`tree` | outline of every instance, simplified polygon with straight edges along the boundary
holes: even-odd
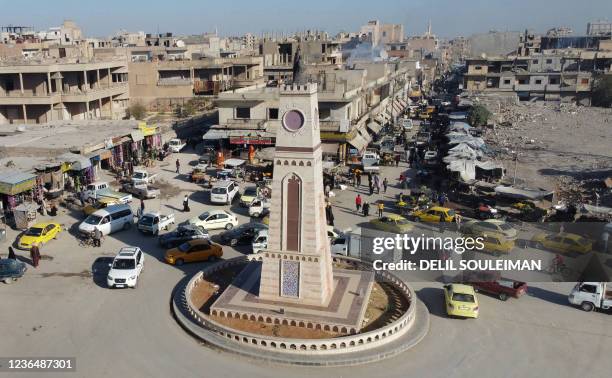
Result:
[[[469,111],[467,119],[469,124],[475,127],[484,126],[492,115],[492,114],[485,106],[481,105],[476,105]]]
[[[134,117],[135,119],[139,120],[143,119],[146,114],[146,109],[143,105],[139,103],[132,104],[134,105],[129,106],[127,112],[128,118]]]
[[[602,75],[597,77],[594,84],[592,92],[592,103],[594,106],[607,107],[612,107],[612,75]]]

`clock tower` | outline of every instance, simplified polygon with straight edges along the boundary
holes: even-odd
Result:
[[[262,252],[263,259],[259,292],[259,298],[283,302],[327,306],[334,289],[331,254],[326,229],[325,202],[323,187],[322,157],[318,113],[317,83],[295,84],[280,87],[280,100],[279,113],[281,121],[276,134],[276,148],[274,158],[274,173],[270,215],[268,249]]]

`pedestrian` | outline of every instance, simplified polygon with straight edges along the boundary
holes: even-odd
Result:
[[[178,174],[180,170],[180,162],[178,158],[176,161],[176,173]]]
[[[458,231],[460,231],[462,219],[462,217],[461,215],[456,213],[454,217],[455,222],[457,230]]]
[[[32,265],[36,268],[38,267],[40,259],[40,251],[37,243],[33,243],[30,249],[30,255],[32,263]]]
[[[13,248],[10,245],[9,248],[8,259],[11,259],[16,260],[16,255]]]
[[[395,155],[395,159],[396,167],[400,166],[399,165],[400,159],[400,155],[398,154]]]
[[[386,193],[388,185],[388,181],[386,177],[385,177],[383,181],[384,194],[385,193]]]
[[[94,247],[101,247],[101,241],[103,236],[102,233],[99,228],[96,227],[93,232],[93,237]]]
[[[374,189],[373,185],[370,181],[369,186],[369,192],[370,196],[373,195]]]
[[[332,207],[330,203],[327,203],[326,208],[326,214],[327,224],[331,226],[334,226],[334,217]]]
[[[374,182],[375,186],[379,186],[380,184],[379,176],[377,174],[375,175],[374,176]]]
[[[380,185],[377,181],[375,184],[376,194],[380,194]]]
[[[361,185],[361,181],[362,177],[361,172],[360,170],[357,170],[357,187],[360,187]]]
[[[325,186],[324,191],[325,197],[329,197],[330,190],[331,192],[330,185],[328,184],[326,185]]]
[[[445,216],[441,211],[438,224],[438,231],[439,233],[443,233],[444,232],[444,228]]]
[[[445,195],[444,193],[440,193],[438,197],[438,199],[439,205],[443,207],[445,203]]]
[[[58,209],[55,203],[56,202],[53,202],[49,211],[49,215],[53,217],[57,216],[57,213]]]
[[[144,216],[145,204],[142,198],[140,200],[140,213],[141,217],[143,214]]]
[[[183,210],[184,212],[188,212],[190,211],[188,195],[186,195],[184,196],[183,205]]]
[[[356,211],[359,212],[362,204],[362,199],[360,195],[361,194],[357,194],[355,201]]]
[[[369,215],[369,210],[370,206],[368,202],[366,200],[363,205],[363,216],[366,217]]]
[[[381,218],[383,217],[384,205],[385,204],[381,201],[379,201],[378,206],[378,217]]]

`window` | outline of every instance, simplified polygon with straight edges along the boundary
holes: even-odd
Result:
[[[552,64],[552,59],[547,59],[546,62],[546,64]]]
[[[535,84],[542,84],[542,80],[540,79],[536,79],[535,82]]]
[[[511,82],[511,80],[509,79],[504,79],[503,83],[507,85],[509,85]]]
[[[327,119],[331,117],[331,109],[327,108],[328,109],[322,108],[320,108],[318,114],[319,112],[319,119],[323,120]]]
[[[584,284],[580,287],[580,291],[590,293],[596,293],[597,291],[597,287],[593,285],[585,284]]]
[[[550,77],[549,80],[549,84],[556,85],[558,85],[560,83],[560,79],[557,77]]]
[[[538,64],[539,62],[539,60],[537,59],[535,59],[531,62],[534,64]]]
[[[581,84],[585,85],[589,84],[589,80],[588,78],[584,78],[582,79],[581,80]]]
[[[279,115],[279,109],[277,108],[268,108],[268,119],[278,119]]]
[[[482,66],[475,66],[475,70],[482,70]]]
[[[246,107],[239,107],[235,108],[235,118],[239,118],[248,119],[250,118],[250,108]]]

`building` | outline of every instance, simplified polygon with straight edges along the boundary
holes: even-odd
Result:
[[[603,21],[599,21],[589,22],[587,25],[587,29],[586,34],[589,36],[605,36],[612,37],[612,22],[607,21]]]
[[[15,123],[41,123],[59,120],[80,120],[100,118],[109,119],[121,119],[125,114],[129,98],[127,60],[119,58],[101,61],[92,60],[85,62],[81,59],[67,59],[27,60],[26,59],[0,61],[0,124]]]
[[[464,89],[473,92],[487,92],[492,93],[515,92],[521,100],[530,100],[534,99],[549,100],[571,101],[586,104],[590,104],[590,96],[593,80],[593,71],[610,72],[612,54],[592,51],[568,51],[558,54],[532,54],[528,57],[515,56],[505,57],[473,58],[466,60],[467,72],[464,76]]]
[[[404,26],[401,24],[383,24],[378,20],[371,20],[360,28],[359,37],[362,41],[370,41],[374,47],[390,43],[401,43],[404,39]]]
[[[372,139],[372,135],[378,133],[384,125],[392,121],[407,105],[408,92],[416,77],[416,62],[362,62],[355,65],[354,69],[332,69],[331,67],[321,70],[319,66],[306,66],[305,73],[308,82],[317,83],[318,113],[323,154],[328,157],[344,160],[363,151]],[[212,143],[220,143],[222,147],[231,150],[241,149],[246,145],[274,145],[276,133],[280,125],[279,113],[280,89],[276,86],[270,87],[262,85],[220,93],[215,102],[219,109],[219,124],[213,126],[203,138]]]

